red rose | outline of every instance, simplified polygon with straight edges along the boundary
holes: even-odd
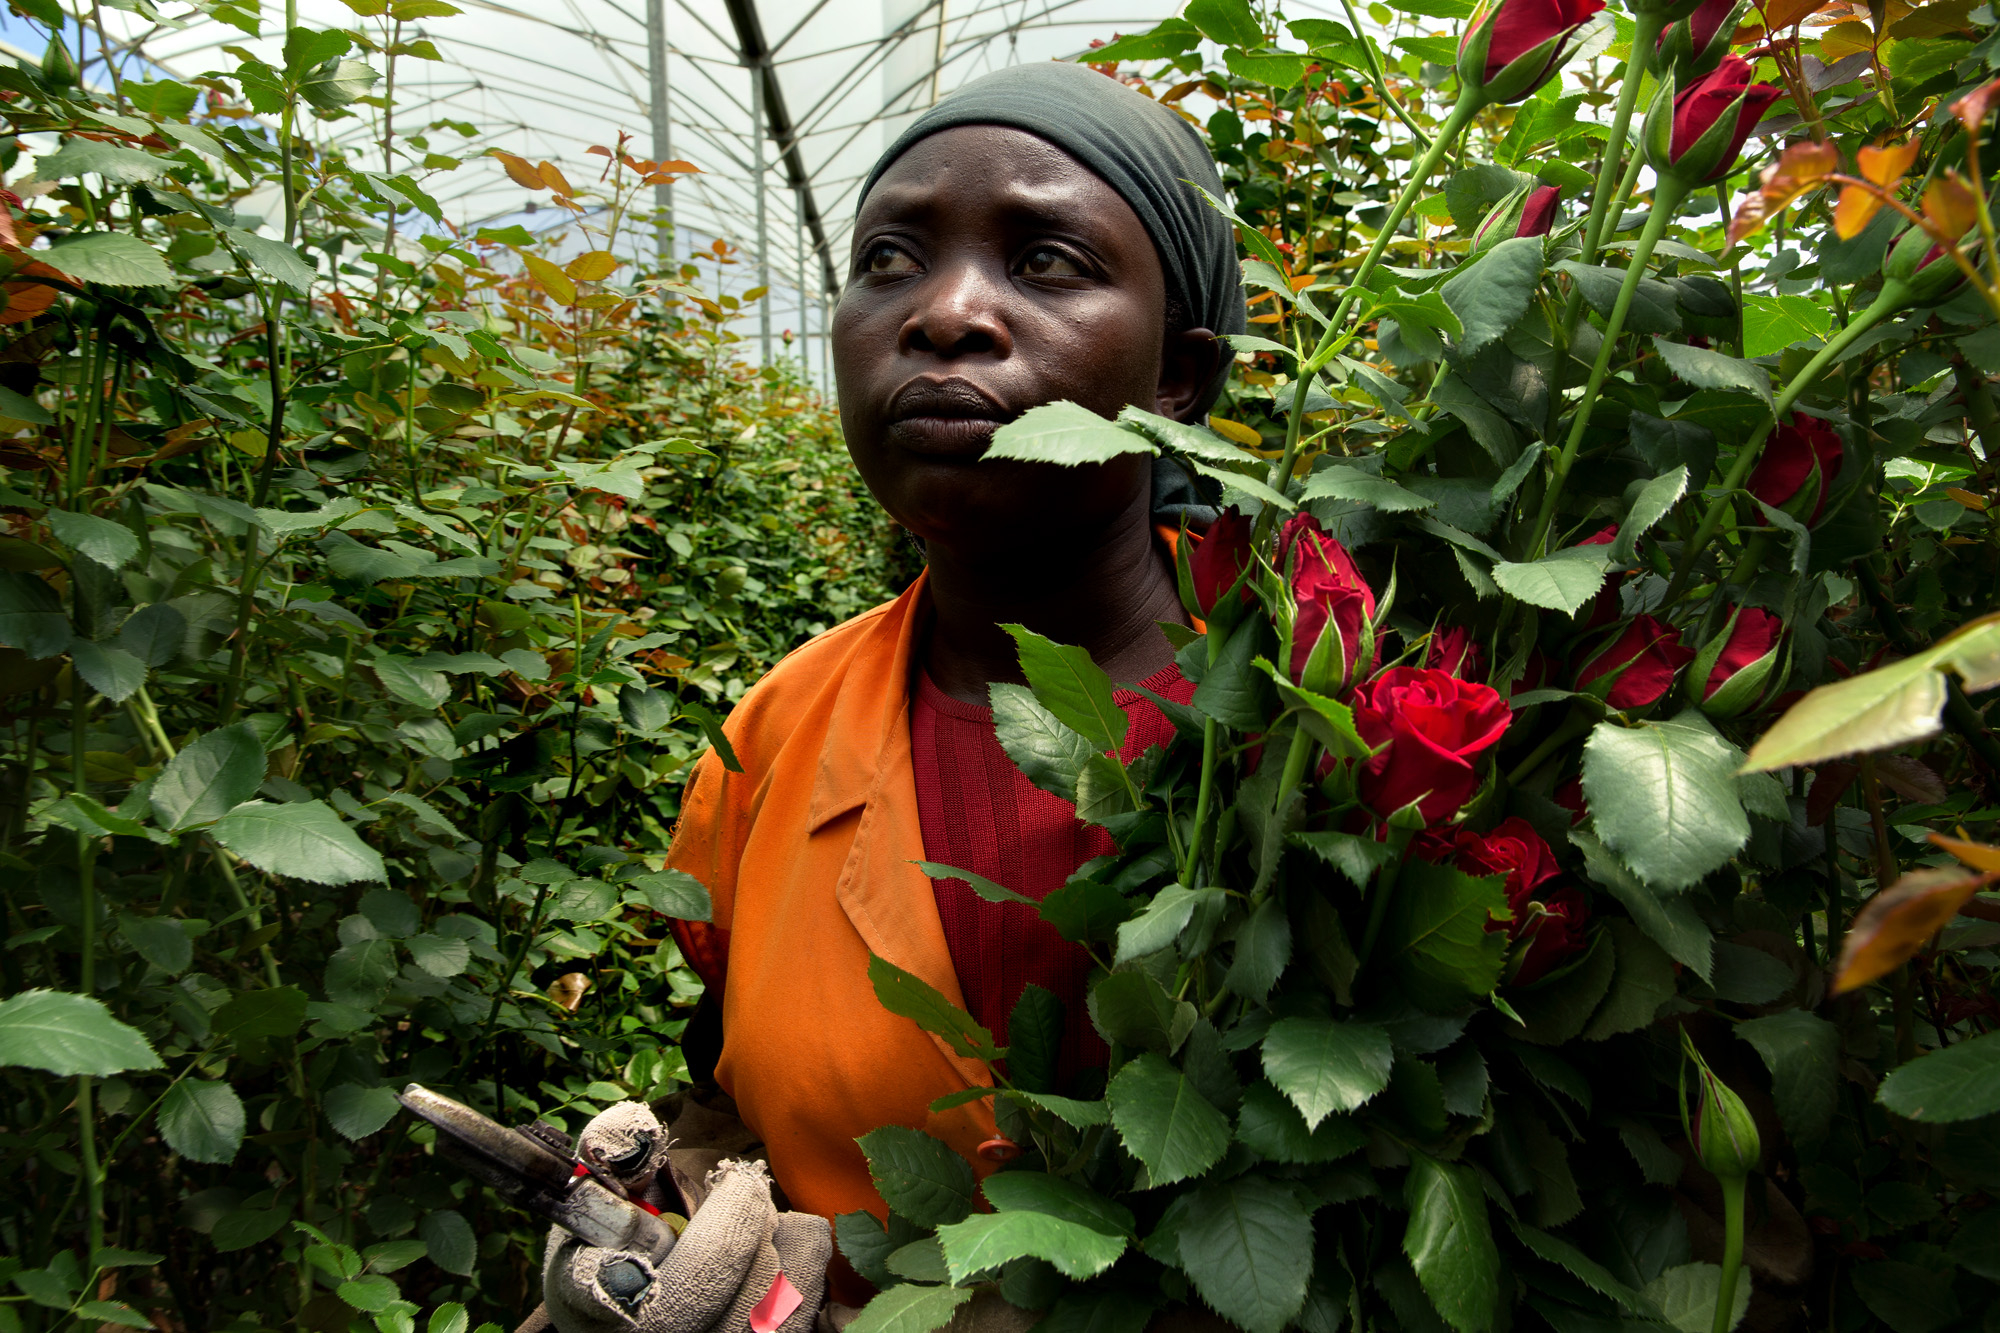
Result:
[[[1571,778],[1557,787],[1551,798],[1554,803],[1569,813],[1571,817],[1570,822],[1572,826],[1582,821],[1586,814],[1586,805],[1579,778]]]
[[[1618,530],[1618,525],[1614,523],[1606,526],[1578,542],[1577,546],[1608,545],[1615,541]]]
[[[1550,185],[1534,190],[1528,197],[1520,222],[1515,234],[1517,238],[1546,236],[1550,231],[1557,213],[1561,196],[1561,186]]]
[[[1376,610],[1375,597],[1342,544],[1322,531],[1312,515],[1302,512],[1287,523],[1281,533],[1280,561],[1290,560],[1290,582],[1297,609],[1288,666],[1292,681],[1320,693],[1334,694],[1351,680]],[[1338,632],[1339,670],[1335,675],[1330,647],[1325,670],[1307,679],[1313,653],[1329,626]]]
[[[1753,83],[1751,63],[1733,54],[1725,57],[1717,67],[1679,91],[1673,102],[1667,163],[1678,170],[1682,179],[1692,178],[1704,182],[1719,180],[1731,172],[1742,146],[1764,113],[1783,93],[1773,85]]]
[[[1796,507],[1809,526],[1821,518],[1831,481],[1838,475],[1844,452],[1839,434],[1825,423],[1802,413],[1794,413],[1791,422],[1779,426],[1773,433],[1746,483],[1746,489],[1757,499],[1774,508],[1783,509],[1804,491],[1810,495],[1810,505],[1802,501]]]
[[[1679,631],[1650,616],[1639,616],[1625,626],[1614,639],[1586,662],[1577,675],[1576,684],[1581,691],[1602,680],[1601,688],[1589,691],[1603,697],[1612,708],[1626,710],[1651,704],[1668,692],[1679,669],[1695,658],[1696,652],[1681,645]]]
[[[1782,628],[1782,620],[1768,611],[1746,607],[1738,615],[1729,637],[1705,683],[1702,696],[1704,700],[1711,698],[1728,680],[1766,655],[1778,641]]]
[[[1617,619],[1623,606],[1618,584],[1608,581],[1593,599],[1590,612],[1584,623],[1584,630],[1594,630]],[[1618,529],[1618,524],[1610,524],[1576,544],[1580,546],[1609,545],[1615,541]]]
[[[1527,937],[1530,942],[1521,957],[1511,981],[1513,985],[1526,986],[1543,977],[1561,963],[1581,951],[1585,945],[1588,910],[1582,895],[1574,888],[1565,886],[1551,891],[1542,899],[1516,912],[1517,921],[1525,914],[1527,919],[1520,924],[1515,938]]]
[[[1445,672],[1427,668],[1393,667],[1359,689],[1354,700],[1354,719],[1358,732],[1371,747],[1384,747],[1361,767],[1358,784],[1363,802],[1383,817],[1416,801],[1426,823],[1439,824],[1457,812],[1479,787],[1473,759],[1500,741],[1512,719],[1507,703],[1489,686],[1461,681]]]
[[[1660,53],[1659,68],[1673,67],[1683,77],[1698,75],[1714,67],[1727,51],[1735,31],[1734,19],[1743,0],[1704,0],[1693,13],[1663,28],[1656,43],[1656,50]]]
[[[1237,583],[1252,557],[1251,540],[1253,520],[1241,515],[1233,505],[1218,516],[1193,547],[1188,564],[1199,615],[1205,619],[1211,617],[1219,600]],[[1239,590],[1239,598],[1247,602],[1250,596],[1248,588]]]
[[[1605,7],[1602,0],[1498,0],[1497,5],[1485,5],[1475,13],[1460,41],[1459,75],[1486,89],[1489,100],[1509,103],[1529,96],[1555,72],[1572,33]],[[1490,26],[1483,67],[1467,70],[1468,53],[1479,33]]]
[[[1444,626],[1434,632],[1427,650],[1424,666],[1464,679],[1478,678],[1486,674],[1484,649],[1472,639],[1471,632],[1461,626]]]

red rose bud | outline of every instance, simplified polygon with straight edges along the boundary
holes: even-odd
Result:
[[[1462,679],[1482,677],[1486,672],[1485,655],[1482,647],[1473,640],[1470,631],[1460,626],[1446,626],[1435,631],[1429,645],[1424,664],[1426,668],[1439,670]]]
[[[1511,933],[1528,941],[1518,952],[1518,960],[1511,980],[1513,985],[1526,986],[1540,979],[1562,963],[1583,950],[1587,941],[1588,910],[1582,895],[1571,886],[1551,890],[1545,898],[1516,908],[1516,919],[1520,924]]]
[[[1480,253],[1506,239],[1544,236],[1550,231],[1560,199],[1560,186],[1523,186],[1496,204],[1478,224],[1471,241],[1471,253]]]
[[[1443,823],[1458,811],[1479,787],[1473,759],[1500,741],[1512,717],[1506,702],[1489,686],[1461,681],[1435,669],[1392,667],[1356,691],[1353,720],[1361,736],[1371,747],[1384,747],[1363,765],[1357,779],[1361,798],[1375,813],[1385,817],[1415,802],[1427,824]]]
[[[1613,709],[1628,710],[1646,706],[1666,695],[1677,672],[1697,655],[1681,645],[1679,631],[1650,616],[1639,616],[1625,626],[1608,645],[1588,659],[1577,675],[1577,688],[1604,699]]]
[[[1749,4],[1749,0],[1703,0],[1692,13],[1666,26],[1658,38],[1656,68],[1671,69],[1680,82],[1687,83],[1714,69],[1728,52],[1734,33]]]
[[[1195,603],[1192,613],[1203,619],[1213,618],[1218,602],[1241,582],[1244,572],[1252,563],[1251,535],[1255,523],[1232,506],[1217,517],[1190,552],[1188,563]],[[1246,587],[1238,590],[1239,601],[1249,601],[1249,591]]]
[[[1752,708],[1763,694],[1776,661],[1784,622],[1777,616],[1757,608],[1741,608],[1719,636],[1702,650],[1689,683],[1692,692],[1697,677],[1700,681],[1698,703],[1708,715],[1726,718],[1736,717]]]
[[[1516,237],[1538,237],[1547,235],[1551,230],[1556,217],[1561,197],[1561,186],[1550,185],[1535,189],[1528,197],[1521,219],[1515,233]]]
[[[1766,110],[1783,94],[1781,88],[1752,82],[1751,63],[1733,54],[1725,57],[1715,69],[1676,90],[1678,79],[1663,79],[1647,118],[1644,136],[1648,160],[1658,174],[1675,177],[1683,188],[1723,178],[1734,167],[1739,151]]]
[[[1490,0],[1476,12],[1461,39],[1457,69],[1463,86],[1489,103],[1508,103],[1527,98],[1555,74],[1564,59],[1571,35],[1604,8],[1603,0]]]
[[[1758,501],[1803,519],[1809,527],[1821,518],[1831,481],[1839,474],[1844,451],[1840,437],[1832,426],[1802,413],[1794,413],[1791,422],[1779,426],[1772,434],[1745,487]]]
[[[1366,647],[1372,661],[1372,623],[1376,608],[1375,597],[1343,545],[1323,532],[1309,514],[1302,513],[1286,525],[1281,539],[1288,554],[1290,586],[1297,609],[1286,666],[1293,681],[1306,689],[1325,694],[1337,693],[1350,682]],[[1329,628],[1340,637],[1328,639]]]
[[[1921,228],[1910,226],[1889,246],[1883,265],[1886,294],[1900,287],[1902,303],[1906,305],[1926,305],[1941,302],[1964,280],[1963,272]]]

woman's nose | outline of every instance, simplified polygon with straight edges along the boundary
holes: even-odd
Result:
[[[947,359],[973,355],[1007,355],[1013,347],[1006,307],[1015,294],[1004,273],[990,270],[987,265],[968,260],[935,266],[916,286],[915,301],[900,330],[904,351],[929,352]]]

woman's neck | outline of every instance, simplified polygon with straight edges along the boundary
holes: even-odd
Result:
[[[1020,624],[1056,642],[1084,647],[1115,682],[1143,681],[1172,662],[1173,650],[1157,622],[1188,623],[1177,596],[1174,574],[1154,538],[1146,493],[1116,522],[1070,543],[1051,533],[1002,549],[948,547],[938,539],[929,543],[929,589],[934,618],[922,660],[937,688],[955,699],[986,705],[991,682],[1023,682],[1014,641],[999,625]]]

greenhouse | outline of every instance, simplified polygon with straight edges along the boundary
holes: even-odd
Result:
[[[1993,1333],[2000,1323],[2000,233],[2000,23],[1974,0],[558,0],[9,0],[0,31],[0,913],[0,1332],[321,1333]]]

